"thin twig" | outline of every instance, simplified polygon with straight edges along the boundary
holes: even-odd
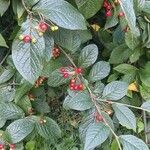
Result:
[[[103,120],[106,125],[106,127],[107,125],[114,136],[117,142],[119,149],[122,150],[121,143],[120,145],[119,138],[111,127],[108,123],[104,117],[103,116]],[[93,101],[96,108],[96,109],[100,115],[102,115],[101,110],[99,108],[98,103],[97,105],[96,100],[93,96],[91,89],[88,87],[87,88],[90,94],[91,98],[92,102]]]
[[[10,51],[10,48],[7,53],[0,63],[0,67],[2,65],[9,55]]]
[[[60,47],[59,48],[64,54],[68,59],[75,68],[77,68],[77,67],[73,61],[67,53]]]
[[[146,115],[145,111],[143,111],[143,115],[144,127],[145,140],[145,143],[148,143],[147,130],[147,122]]]

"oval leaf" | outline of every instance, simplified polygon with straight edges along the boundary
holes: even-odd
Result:
[[[33,8],[33,10],[39,13],[43,14],[46,19],[51,21],[55,23],[59,26],[64,28],[73,30],[82,29],[82,30],[86,29],[86,26],[84,18],[72,5],[67,2],[63,0],[40,0],[40,2],[36,5]]]
[[[90,44],[92,45],[89,45],[83,48],[79,57],[78,63],[79,61],[79,66],[83,68],[86,68],[92,65],[96,60],[98,56],[98,47],[94,44]]]
[[[15,121],[9,125],[6,129],[5,134],[4,132],[4,136],[7,142],[8,141],[10,143],[17,143],[21,141],[28,135],[33,131],[34,127],[34,123],[30,120],[26,118],[22,119],[20,119],[16,121]]]
[[[123,150],[149,150],[148,146],[140,139],[132,135],[122,135],[119,137],[121,142],[123,146]]]
[[[128,87],[128,84],[124,82],[120,81],[114,81],[112,82],[107,85],[106,86],[104,89],[103,93],[103,97],[104,99],[113,100],[118,100],[122,98],[126,95]]]
[[[85,142],[84,150],[88,150],[93,149],[97,146],[103,143],[108,137],[110,133],[110,131],[108,127],[103,123],[95,123],[91,125],[88,129],[86,133],[86,137]]]
[[[117,104],[114,104],[112,105],[115,112],[115,114],[121,125],[127,127],[129,129],[134,129],[132,130],[136,131],[136,118],[132,111],[127,107],[120,104],[121,105]]]
[[[53,142],[57,139],[61,137],[61,131],[57,123],[53,120],[51,118],[45,117],[44,120],[47,120],[45,121],[47,122],[42,124],[38,122],[36,125],[37,130],[38,132],[43,138],[52,140]]]
[[[33,22],[31,24],[27,18],[27,20],[24,24],[23,22],[21,30],[18,35],[18,36],[22,34],[25,35],[30,35],[31,37],[36,39],[37,41],[36,43],[28,42],[30,43],[25,43],[21,40],[17,39],[18,37],[14,40],[12,47],[12,56],[14,64],[19,72],[24,78],[25,79],[31,83],[34,84],[35,80],[40,76],[43,66],[43,60],[45,48],[45,43],[43,37],[40,37],[37,32],[35,28],[36,25],[37,27],[37,23]],[[32,30],[29,29],[33,28],[32,29]]]
[[[89,75],[89,80],[93,82],[104,79],[104,78],[108,76],[110,71],[110,67],[109,63],[104,61],[99,61],[101,62],[97,62],[92,68]]]
[[[89,109],[93,106],[93,104],[89,94],[87,91],[82,91],[84,92],[74,92],[74,94],[70,95],[68,95],[65,99],[63,104],[64,108],[68,109],[72,109],[82,111]]]

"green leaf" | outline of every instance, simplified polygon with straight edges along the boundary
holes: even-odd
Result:
[[[3,86],[5,87],[1,87],[0,90],[0,102],[10,102],[14,99],[15,95],[15,89],[10,86]]]
[[[90,109],[84,118],[83,118],[79,128],[79,131],[80,137],[82,141],[82,142],[86,143],[85,142],[86,133],[88,129],[95,121],[94,112],[95,114],[95,109],[91,109],[91,111]]]
[[[127,61],[130,56],[132,53],[132,51],[128,48],[127,47],[125,44],[121,44],[123,45],[120,45],[113,49],[112,54],[111,52],[110,61],[109,59],[110,63],[115,64],[123,63],[123,62]]]
[[[150,102],[148,101],[146,102],[144,102],[141,107],[142,108],[150,112]]]
[[[86,133],[86,137],[85,142],[84,150],[88,150],[93,149],[97,146],[103,143],[108,137],[110,133],[110,131],[108,127],[109,126],[107,126],[103,123],[93,123],[88,129]]]
[[[12,123],[7,127],[5,133],[4,131],[4,136],[7,142],[8,141],[10,143],[17,143],[21,141],[32,132],[34,128],[34,124],[33,121],[30,120],[26,118],[22,119],[20,119],[15,121]]]
[[[80,11],[85,17],[86,19],[90,18],[95,15],[98,11],[99,10],[101,9],[103,2],[104,1],[98,0],[93,1],[91,0],[75,0],[78,7]]]
[[[6,123],[6,119],[4,119],[0,117],[0,128],[2,128],[5,124]]]
[[[57,123],[53,120],[51,118],[45,117],[44,120],[46,120],[46,123],[41,124],[38,122],[37,121],[36,127],[38,132],[43,138],[48,139],[54,142],[56,140],[61,137],[61,131]]]
[[[112,16],[111,17],[107,17],[107,18],[104,29],[105,29],[105,30],[113,27],[117,25],[118,23],[118,14],[117,16],[118,11],[114,8],[114,11]]]
[[[106,85],[106,88],[105,86],[102,96],[103,94],[103,98],[110,100],[118,100],[122,98],[127,94],[128,84],[124,82],[120,81],[112,81],[112,82]]]
[[[12,103],[0,103],[0,110],[1,114],[0,112],[0,118],[6,119],[7,120],[18,119],[24,116],[24,113],[20,107]]]
[[[119,1],[121,7],[125,15],[125,17],[127,21],[132,33],[136,35],[137,35],[136,24],[136,18],[134,10],[133,1],[131,0],[123,0]]]
[[[144,67],[144,68],[139,71],[140,76],[141,80],[146,86],[150,87],[149,82],[150,84],[150,68],[149,70],[150,66],[150,61],[148,61]]]
[[[140,43],[140,39],[139,38],[134,36],[131,32],[132,31],[127,31],[129,32],[126,32],[125,36],[125,40],[128,47],[133,50],[137,47],[138,47]]]
[[[29,110],[33,107],[32,106],[31,102],[28,96],[26,96],[28,95],[24,96],[19,100],[17,104],[20,108],[24,110],[26,114],[29,114]]]
[[[114,124],[112,119],[110,117],[106,112],[102,111],[101,114],[108,124],[114,131],[115,129]]]
[[[135,67],[129,64],[121,64],[117,66],[113,69],[120,73],[124,74],[128,74],[136,72],[138,69]]]
[[[6,43],[4,38],[3,38],[1,34],[0,35],[0,47],[4,47],[8,48],[8,47]],[[0,9],[1,11],[1,7]],[[1,2],[0,1],[0,3],[1,3]]]
[[[140,139],[132,135],[122,135],[119,137],[121,143],[122,143],[123,146],[123,150],[149,150],[148,146]]]
[[[1,8],[0,9],[0,14],[1,16],[5,13],[8,8],[10,4],[10,0],[1,0],[0,3]]]
[[[63,105],[64,108],[68,109],[72,109],[82,111],[89,109],[93,106],[93,104],[89,94],[88,91],[84,90],[86,91],[80,92],[72,92],[72,95],[68,95],[65,99]]]
[[[61,28],[58,31],[50,33],[54,36],[54,38],[55,42],[59,45],[73,53],[78,50],[78,49],[82,43],[86,42],[87,40],[91,39],[91,35],[89,31],[88,30],[78,31],[74,31]],[[83,40],[84,38],[84,42]]]
[[[52,56],[52,50],[54,47],[54,40],[51,34],[47,32],[44,34],[45,44],[45,53],[44,51],[46,61],[50,61],[50,60]]]
[[[104,79],[104,78],[108,76],[110,71],[110,64],[109,63],[104,61],[99,61],[101,62],[97,62],[92,68],[89,75],[89,80],[93,82]]]
[[[117,118],[118,119],[120,124],[123,126],[124,126],[129,129],[134,129],[132,130],[136,131],[136,120],[135,116],[131,110],[127,107],[122,105],[123,104],[113,104],[112,106],[115,112],[115,114]]]
[[[37,22],[33,22],[33,20],[31,24],[28,18],[27,21],[22,24],[22,26],[21,30],[18,34],[17,38],[14,41],[12,47],[12,56],[14,64],[16,67],[16,68],[23,77],[25,79],[31,83],[34,84],[35,80],[40,76],[43,66],[43,61],[45,54],[44,55],[45,49],[45,45],[44,38],[39,36],[35,28],[36,25],[37,27]],[[30,35],[31,37],[36,39],[37,41],[36,43],[28,42],[30,43],[25,43],[21,40],[18,39],[18,36],[22,34],[25,35]],[[33,28],[32,29],[32,30],[29,29]]]
[[[86,68],[92,65],[96,60],[98,56],[98,48],[95,44],[91,44],[83,48],[80,54],[78,62],[80,67],[82,68]]]
[[[141,87],[140,85],[140,93],[143,99],[148,101],[149,99],[150,101],[150,87],[146,86],[145,86],[143,83]]]
[[[18,88],[16,90],[15,101],[17,104],[19,100],[29,91],[31,91],[29,90],[33,87],[32,86],[28,81],[24,80],[23,80]]]
[[[150,1],[145,1],[144,6],[142,10],[143,11],[150,14]]]
[[[36,111],[40,113],[49,113],[50,112],[50,108],[47,102],[42,99],[43,98],[40,98],[36,99],[33,103],[33,109],[34,107]]]
[[[60,69],[58,69],[54,71],[49,75],[48,81],[48,85],[53,87],[57,87],[66,83],[70,81],[69,80],[71,79],[71,76],[67,77],[69,78],[64,78],[62,73],[61,73]],[[65,67],[64,67],[67,71],[69,68]]]
[[[11,79],[15,72],[15,70],[11,68],[7,68],[9,69],[4,69],[2,73],[0,73],[0,84],[2,84],[6,82]]]
[[[40,2],[36,5],[33,7],[33,11],[43,14],[46,19],[51,21],[58,25],[59,26],[68,29],[75,30],[82,29],[82,30],[86,29],[86,26],[84,18],[72,5],[67,2],[63,0],[40,0]]]

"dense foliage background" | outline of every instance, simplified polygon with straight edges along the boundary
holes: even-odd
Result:
[[[100,150],[149,150],[150,136],[150,122],[149,118],[150,112],[150,0],[64,0],[0,0],[0,104],[0,150],[8,149],[13,150]]]

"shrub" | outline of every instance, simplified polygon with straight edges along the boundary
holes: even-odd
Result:
[[[1,0],[0,3],[0,23],[0,80],[0,150],[9,148],[12,150],[34,150],[38,149],[49,150],[51,149],[62,150],[70,149],[75,150],[91,150],[95,148],[105,150],[148,150],[149,139],[150,135],[149,133],[150,123],[148,118],[150,110],[150,27],[150,1],[146,0],[66,0]],[[79,129],[78,133],[75,129]]]

